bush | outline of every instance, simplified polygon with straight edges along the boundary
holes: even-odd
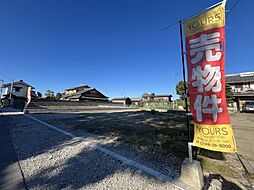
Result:
[[[144,108],[149,109],[167,109],[165,110],[173,109],[173,103],[171,102],[146,102],[148,103],[144,103]]]

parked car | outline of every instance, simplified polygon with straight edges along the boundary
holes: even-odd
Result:
[[[242,111],[247,112],[249,112],[254,111],[254,102],[245,102],[243,106]]]

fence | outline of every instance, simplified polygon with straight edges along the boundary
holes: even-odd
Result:
[[[174,107],[174,109],[178,109],[178,106],[177,108],[176,103],[173,107],[173,102],[146,102],[148,103],[144,103],[143,106],[145,109],[159,109],[172,110]]]
[[[59,112],[71,112],[75,111],[92,110],[98,110],[117,109],[127,109],[130,107],[126,106],[125,106],[121,103],[102,102],[90,101],[78,102],[80,101],[69,101],[55,100],[51,100],[37,99],[39,100],[34,100],[31,102],[29,104],[24,110],[25,112],[30,113],[40,113]]]

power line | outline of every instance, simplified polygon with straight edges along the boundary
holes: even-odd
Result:
[[[179,21],[175,22],[165,27],[160,29],[160,31],[163,31],[168,29],[169,28],[170,28],[175,25],[179,23]]]
[[[8,79],[12,81],[13,81],[15,80],[11,78],[4,74],[0,72],[0,76],[1,75]]]
[[[215,4],[207,8],[203,11],[200,11],[190,16],[183,19],[179,19],[182,20],[183,20],[183,21],[194,17],[199,14],[203,13],[203,12],[208,10],[218,5],[223,3],[223,1],[220,2]],[[179,21],[176,21],[169,25],[160,29],[160,31],[164,31],[170,28],[179,23]],[[228,17],[233,10],[238,4],[240,0],[237,0],[235,3],[226,15],[226,19]]]
[[[7,65],[3,62],[0,63],[0,66],[5,68],[4,69],[2,69],[2,72],[4,70],[8,71],[8,73],[10,73],[11,70],[9,70],[10,67],[7,66]],[[10,77],[9,78],[14,78],[12,74],[9,74]],[[8,77],[7,78],[8,78]]]
[[[231,8],[228,13],[227,15],[226,13],[226,19],[234,9],[238,4],[240,0],[237,0],[233,6]]]
[[[195,15],[201,14],[201,13],[210,9],[222,3],[223,1],[220,2],[215,4],[209,7],[202,11],[197,12],[194,14],[190,16],[183,19],[179,19],[182,20],[183,20],[183,21],[191,18],[197,16]],[[179,23],[179,21],[177,21],[159,30],[161,31],[168,30],[166,29],[170,28],[175,25]]]

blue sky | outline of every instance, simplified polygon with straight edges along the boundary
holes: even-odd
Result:
[[[64,89],[82,84],[87,84],[98,89],[111,98],[122,96],[137,97],[146,92],[154,92],[160,94],[171,94],[177,82],[182,79],[179,34],[178,24],[161,33],[160,29],[178,20],[188,16],[220,1],[216,0],[200,0],[191,1],[185,0],[172,1],[166,0],[33,0],[0,0],[0,74],[0,79],[9,80],[1,74],[4,74],[16,80],[22,79],[35,87],[37,91],[44,93],[48,88],[61,93]],[[254,17],[254,1],[245,1],[241,0],[227,19],[226,40],[226,74],[248,71],[254,71],[253,55],[254,33],[254,28],[252,24]],[[232,7],[236,0],[227,0],[227,10]]]

